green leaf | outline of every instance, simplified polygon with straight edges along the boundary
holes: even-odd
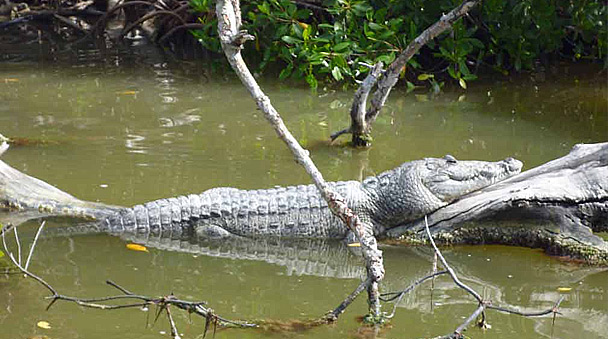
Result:
[[[310,35],[312,30],[312,28],[309,24],[302,32],[303,39],[306,41],[309,40]]]
[[[393,53],[388,53],[390,54],[386,54],[378,56],[375,60],[375,63],[380,61],[384,63],[385,64],[389,64],[393,62],[395,58],[395,54]]]
[[[292,26],[292,31],[294,32],[297,37],[302,38],[303,36],[303,30],[301,26],[296,23],[292,23],[291,28]]]
[[[469,74],[462,77],[462,78],[467,81],[477,80],[477,76],[473,74]]]
[[[308,74],[305,79],[308,84],[309,84],[310,88],[315,89],[318,87],[318,82],[316,78],[315,78],[313,74]]]
[[[340,55],[338,55],[333,58],[333,64],[342,68],[345,69],[349,67],[348,64],[347,60],[342,56]]]
[[[439,47],[440,53],[445,57],[449,59],[451,58],[451,53],[446,50],[445,48],[441,47]]]
[[[464,75],[469,75],[470,73],[470,72],[464,60],[461,60],[459,63],[459,68],[460,72]]]
[[[434,75],[432,74],[421,74],[417,76],[418,80],[423,81],[433,78],[434,78]]]
[[[472,44],[470,45],[474,45],[473,46],[478,48],[479,49],[484,49],[484,44],[479,40],[474,38],[470,38],[466,40]]]
[[[412,92],[415,88],[416,86],[412,83],[408,81],[406,81],[407,88],[406,93],[408,93]]]
[[[420,64],[413,58],[411,58],[407,63],[412,66],[412,67],[416,69],[420,68]]]
[[[270,15],[270,11],[268,2],[263,2],[262,4],[257,6],[260,11],[261,12],[267,15]]]
[[[336,81],[340,81],[343,80],[343,77],[341,73],[340,68],[336,66],[332,69],[331,73],[333,77]]]
[[[376,23],[372,22],[371,22],[368,24],[371,29],[375,31],[378,31],[383,29],[384,28],[380,25]]]
[[[336,21],[333,26],[334,30],[334,32],[338,33],[338,32],[343,30],[342,25],[338,22]]]
[[[455,71],[453,66],[451,64],[448,68],[448,73],[453,79],[457,79],[458,78],[458,74],[456,74],[456,71]]]
[[[350,40],[345,42],[342,42],[335,45],[333,49],[333,50],[337,52],[341,52],[347,49],[351,44]]]
[[[360,2],[361,3],[357,3],[352,6],[353,12],[358,16],[363,16],[368,10],[372,10],[372,7],[366,3]]]
[[[294,37],[288,36],[284,36],[280,39],[285,42],[289,44],[295,44],[300,43],[303,41]]]
[[[282,70],[279,75],[279,79],[282,80],[283,80],[289,77],[291,74],[293,70],[293,64],[290,64]]]
[[[464,89],[468,88],[467,87],[466,81],[462,78],[460,78],[459,81],[459,85]]]
[[[311,14],[311,11],[307,9],[299,9],[301,10],[297,10],[296,15],[295,13],[296,18],[300,20],[304,20],[309,18]]]

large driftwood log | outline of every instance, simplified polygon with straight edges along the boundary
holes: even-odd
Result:
[[[481,244],[496,243],[541,248],[554,255],[568,255],[591,263],[608,264],[608,242],[594,233],[608,232],[608,143],[576,145],[568,155],[552,161],[469,195],[464,198],[436,211],[428,216],[429,225],[435,238],[445,243],[466,243]],[[386,237],[408,241],[426,241],[424,218],[386,231]]]

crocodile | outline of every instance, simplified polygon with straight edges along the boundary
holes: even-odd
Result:
[[[130,207],[113,206],[80,200],[38,179],[29,176],[0,161],[0,208],[26,211],[39,210],[48,215],[82,216],[94,219],[99,230],[114,234],[133,233],[176,238],[195,232],[198,237],[214,238],[272,236],[295,238],[331,238],[342,239],[349,235],[347,228],[332,213],[314,185],[304,185],[255,190],[244,190],[226,187],[214,188],[199,194],[185,195],[167,199],[161,199]],[[460,161],[449,154],[442,158],[428,158],[407,162],[394,169],[367,178],[362,181],[346,181],[329,183],[330,187],[343,196],[351,209],[379,235],[391,228],[408,221],[414,220],[447,205],[465,195],[517,174],[521,171],[522,163],[516,159],[510,158],[495,162],[477,161]]]

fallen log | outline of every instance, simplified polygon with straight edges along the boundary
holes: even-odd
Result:
[[[608,143],[580,144],[573,147],[569,154],[466,196],[428,215],[428,223],[435,239],[446,244],[501,244],[541,248],[553,255],[574,257],[588,263],[608,265],[608,242],[605,237],[608,227]],[[423,218],[386,231],[385,238],[407,242],[425,242],[426,236]],[[604,233],[604,238],[597,235]]]

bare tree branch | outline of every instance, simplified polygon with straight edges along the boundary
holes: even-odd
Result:
[[[541,311],[527,313],[491,305],[491,301],[483,299],[478,293],[468,286],[460,281],[454,270],[450,267],[438,248],[435,243],[429,229],[427,217],[425,215],[425,228],[429,241],[433,248],[435,253],[450,276],[457,286],[463,289],[475,298],[478,302],[478,307],[453,333],[443,337],[446,338],[463,338],[462,334],[468,325],[482,314],[482,319],[478,324],[482,327],[486,325],[485,318],[485,309],[493,309],[501,312],[520,315],[526,317],[543,316],[541,315],[553,314],[554,318],[558,311],[559,306],[563,300],[563,296],[549,309]],[[436,273],[425,278],[433,277],[440,274]]]
[[[369,73],[356,92],[350,112],[351,120],[351,124],[349,131],[353,136],[352,142],[354,146],[366,146],[369,142],[369,138],[366,134],[369,129],[366,118],[367,102],[368,96],[374,86],[377,82],[383,70],[383,66],[382,62],[379,62],[371,68]],[[332,138],[333,141],[336,138]]]
[[[332,140],[343,134],[352,133],[352,142],[354,146],[367,146],[369,143],[369,134],[371,130],[371,126],[376,119],[385,103],[389,95],[391,90],[397,82],[401,71],[407,63],[420,49],[424,45],[452,26],[454,22],[464,15],[474,6],[480,1],[478,0],[466,0],[459,6],[443,16],[434,24],[421,33],[418,37],[411,41],[408,45],[392,63],[388,67],[384,73],[377,82],[377,88],[371,100],[370,106],[367,110],[363,120],[361,116],[360,109],[365,108],[367,99],[367,94],[363,95],[365,92],[369,93],[372,88],[363,88],[371,83],[374,85],[379,74],[374,74],[375,67],[368,75],[355,95],[350,113],[351,117],[351,126],[347,133],[346,130],[335,133],[331,136]],[[364,97],[365,101],[361,102]]]
[[[366,287],[368,287],[371,281],[370,278],[368,278],[362,282],[340,305],[326,315],[325,318],[329,323],[335,321],[356,298]]]
[[[481,304],[483,303],[482,297],[470,287],[466,284],[462,283],[454,271],[449,265],[437,247],[433,239],[429,229],[428,224],[427,218],[425,215],[426,230],[429,241],[442,264],[456,284],[458,286],[466,291],[470,294]]]
[[[403,290],[398,292],[390,292],[381,294],[380,299],[385,302],[392,301],[398,299],[394,302],[394,306],[392,312],[388,315],[385,316],[388,318],[393,318],[397,307],[399,303],[405,295],[411,291],[420,284],[429,279],[434,278],[440,275],[449,273],[446,271],[441,271],[437,272],[434,272],[424,277],[417,280],[413,283]]]
[[[371,225],[364,223],[347,205],[344,199],[326,183],[321,174],[308,155],[308,151],[304,150],[289,131],[278,113],[271,103],[269,98],[265,95],[250,72],[242,58],[240,51],[244,42],[254,38],[245,31],[240,30],[240,6],[238,0],[231,0],[227,1],[219,0],[216,6],[216,15],[218,19],[218,32],[224,52],[230,64],[252,96],[259,109],[263,111],[266,118],[274,128],[277,134],[289,148],[297,162],[303,166],[312,179],[323,198],[327,201],[330,210],[344,222],[355,235],[361,243],[366,264],[368,276],[370,280],[368,287],[368,295],[370,307],[370,313],[377,317],[381,316],[378,289],[378,282],[384,277],[384,268],[382,258],[382,252],[378,249]]]
[[[473,321],[479,317],[479,315],[483,313],[485,309],[485,305],[481,304],[480,304],[474,312],[457,328],[451,336],[452,337],[460,338],[468,325]]]
[[[29,266],[30,261],[33,255],[34,250],[39,237],[45,225],[46,221],[43,221],[38,229],[30,249],[24,268],[27,270]],[[15,230],[16,232],[16,227]]]
[[[113,282],[108,280],[107,284],[121,291],[124,295],[119,295],[88,299],[62,295],[53,287],[43,279],[32,273],[17,260],[14,255],[9,249],[6,242],[6,231],[2,235],[3,248],[6,254],[14,266],[18,268],[20,272],[34,279],[46,288],[52,294],[46,298],[51,300],[47,307],[47,311],[58,300],[73,302],[83,307],[107,310],[112,310],[128,308],[137,308],[152,305],[156,305],[162,309],[166,310],[172,330],[172,334],[174,338],[180,338],[168,307],[173,306],[191,313],[213,320],[214,324],[226,327],[239,327],[243,328],[258,327],[253,323],[230,320],[216,315],[211,308],[206,307],[206,302],[192,302],[179,299],[172,295],[160,297],[152,297],[134,294],[123,287]],[[44,225],[44,221],[39,228],[31,248],[28,260],[32,257],[35,246]],[[108,302],[118,300],[130,301],[134,300],[139,301],[134,303],[120,304],[105,304]],[[17,235],[17,228],[13,228],[13,229]]]
[[[9,144],[4,140],[0,140],[3,142],[0,145],[0,156],[2,156],[2,154],[8,150],[9,146]]]

